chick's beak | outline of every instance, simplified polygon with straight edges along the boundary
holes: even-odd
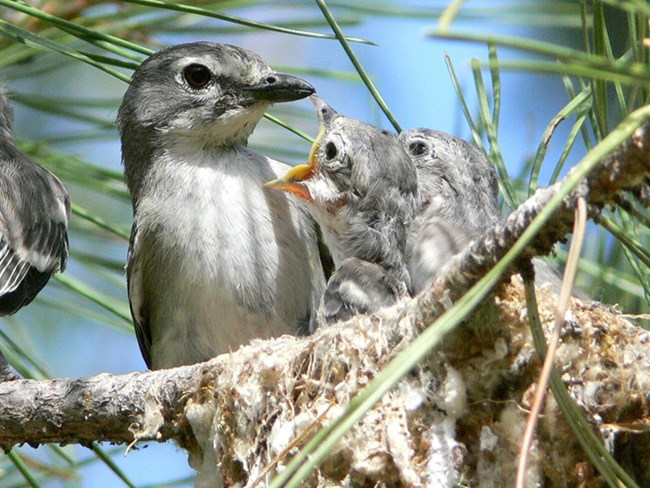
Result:
[[[309,164],[303,164],[292,167],[283,177],[267,182],[262,186],[266,188],[287,191],[308,202],[313,200],[311,195],[308,189],[304,183],[304,180],[308,180],[313,175],[312,166]]]
[[[305,201],[310,202],[314,200],[305,182],[315,177],[319,171],[319,167],[317,159],[317,155],[324,132],[324,128],[322,126],[320,132],[311,148],[308,159],[308,163],[298,165],[293,167],[282,177],[268,182],[263,185],[264,188],[276,189],[286,191],[292,193]]]
[[[315,95],[311,95],[310,100],[313,106],[321,125],[321,134],[318,135],[321,136],[324,130],[324,126],[329,126],[334,119],[340,114],[335,110],[321,98]]]

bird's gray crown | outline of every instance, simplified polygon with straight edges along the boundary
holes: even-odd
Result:
[[[349,183],[356,193],[364,195],[371,189],[376,189],[379,180],[384,187],[394,187],[404,194],[417,194],[417,174],[413,163],[404,150],[395,134],[340,114],[320,98],[312,95],[311,99],[322,125],[317,157],[322,170],[328,171],[335,181]],[[337,172],[343,176],[349,175],[350,181],[336,177]]]
[[[400,140],[417,167],[420,192],[425,209],[430,205],[435,206],[437,215],[455,222],[461,222],[469,228],[482,228],[490,225],[499,216],[498,197],[498,179],[496,168],[482,151],[462,139],[440,131],[422,128],[405,131],[399,135]]]
[[[445,173],[452,169],[466,176],[470,179],[475,179],[479,190],[494,195],[498,190],[498,184],[496,168],[481,150],[461,138],[439,131],[423,128],[417,128],[401,133],[399,137],[411,157],[420,171],[433,171],[438,170]]]

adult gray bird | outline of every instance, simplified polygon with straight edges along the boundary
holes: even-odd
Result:
[[[2,166],[0,173],[0,316],[10,315],[31,302],[56,271],[64,271],[68,254],[68,242],[67,229],[70,212],[70,200],[67,190],[58,178],[19,151],[16,146],[12,130],[13,114],[5,92],[0,89],[0,159]]]
[[[490,227],[499,219],[497,171],[494,166],[481,151],[464,140],[442,132],[429,129],[417,128],[399,134],[400,141],[411,157],[417,168],[422,207],[409,234],[407,253],[409,257],[409,268],[414,292],[417,293],[432,281],[436,273],[456,254],[481,232]]]
[[[304,201],[311,214],[321,227],[324,239],[332,254],[336,270],[329,282],[324,298],[324,322],[330,323],[348,318],[356,313],[369,313],[393,302],[409,293],[410,281],[405,259],[406,236],[413,217],[420,206],[415,166],[395,135],[337,113],[320,98],[311,97],[321,123],[321,131],[311,151],[308,164],[296,166],[282,178],[267,183],[266,187],[284,190],[294,194]]]
[[[235,348],[255,337],[266,338],[309,331],[315,325],[315,313],[325,282],[318,251],[316,226],[305,210],[282,193],[263,191],[262,183],[283,175],[290,167],[249,149],[246,141],[269,106],[275,102],[286,102],[306,97],[315,91],[310,84],[293,76],[276,73],[256,54],[235,46],[200,42],[168,47],[147,58],[134,73],[117,117],[122,146],[122,155],[127,184],[132,196],[134,219],[127,262],[128,293],[139,345],[147,366],[158,369],[199,362]]]
[[[70,212],[70,201],[67,190],[57,177],[20,152],[16,146],[12,130],[13,112],[4,89],[0,87],[0,302],[0,316],[10,315],[31,302],[46,284],[54,273],[65,269],[68,253],[68,242],[67,229]],[[10,377],[5,359],[0,357],[0,369]]]

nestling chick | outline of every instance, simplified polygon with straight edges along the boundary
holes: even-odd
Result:
[[[497,173],[495,167],[480,150],[463,140],[443,132],[420,128],[407,131],[399,135],[400,140],[416,165],[422,206],[409,233],[407,251],[410,272],[414,293],[418,293],[432,281],[439,270],[481,232],[494,224],[499,218]]]
[[[436,275],[447,262],[484,231],[494,225],[500,218],[498,198],[499,193],[497,172],[495,167],[483,152],[464,140],[443,132],[419,128],[402,133],[399,137],[417,167],[419,188],[422,200],[422,208],[416,219],[408,238],[407,251],[410,274],[414,292],[418,293],[435,279]],[[548,283],[558,293],[562,277],[550,263],[537,258],[532,260],[534,266],[537,286]],[[585,294],[576,289],[572,294],[584,300],[590,300]]]
[[[322,311],[326,324],[344,320],[357,313],[370,313],[409,294],[410,284],[405,258],[407,232],[420,205],[415,166],[395,135],[337,113],[321,99],[312,96],[312,101],[321,123],[321,131],[311,150],[308,164],[296,166],[282,178],[269,182],[264,186],[291,192],[303,201],[316,221],[320,224],[324,239],[332,254],[336,270],[329,282],[323,301],[324,307]]]

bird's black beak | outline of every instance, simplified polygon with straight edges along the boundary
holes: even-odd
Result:
[[[260,101],[265,101],[273,103],[280,102],[289,102],[305,98],[315,93],[315,88],[310,84],[300,78],[290,75],[278,73],[270,73],[259,84],[247,87],[246,92],[253,100]]]

